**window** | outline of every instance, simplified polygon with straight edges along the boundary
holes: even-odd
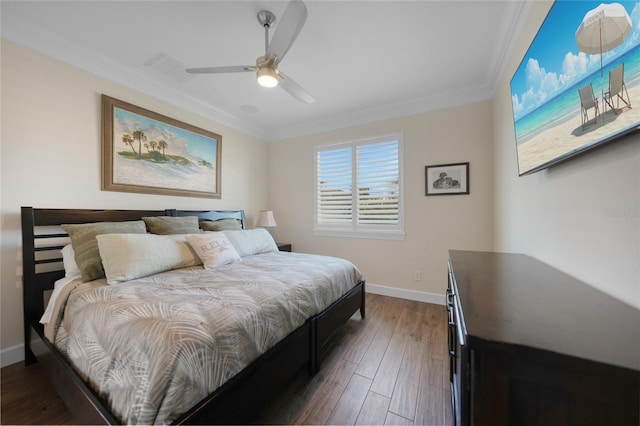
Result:
[[[315,177],[316,181],[316,212],[314,234],[319,235],[393,239],[404,239],[402,199],[402,133],[396,133],[387,136],[316,147]]]

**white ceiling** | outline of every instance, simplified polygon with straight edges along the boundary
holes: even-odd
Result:
[[[221,74],[192,76],[183,72],[184,67],[239,65],[253,65],[257,57],[264,54],[264,31],[255,16],[262,9],[270,10],[280,19],[287,1],[1,1],[2,37],[32,48],[84,69],[266,140],[275,140],[393,117],[444,108],[492,98],[511,48],[511,43],[517,36],[528,11],[527,3],[520,1],[331,1],[307,0],[308,19],[299,36],[280,65],[280,69],[306,89],[317,101],[312,104],[303,104],[280,88],[268,89],[258,86],[252,73]],[[161,65],[178,65],[172,74],[161,70]],[[148,63],[163,58],[152,67]]]

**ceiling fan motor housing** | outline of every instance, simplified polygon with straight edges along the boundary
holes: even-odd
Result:
[[[258,11],[257,18],[259,22],[263,27],[270,28],[274,24],[276,20],[276,16],[270,11],[266,10],[263,10],[259,12]]]

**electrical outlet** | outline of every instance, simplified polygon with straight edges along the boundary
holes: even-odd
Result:
[[[422,277],[422,272],[420,271],[414,271],[414,281],[421,281]]]

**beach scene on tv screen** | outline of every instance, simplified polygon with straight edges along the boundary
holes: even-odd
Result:
[[[511,81],[511,91],[519,171],[520,175],[535,170],[544,165],[640,126],[640,1],[626,1],[602,4],[598,1],[555,1]]]

